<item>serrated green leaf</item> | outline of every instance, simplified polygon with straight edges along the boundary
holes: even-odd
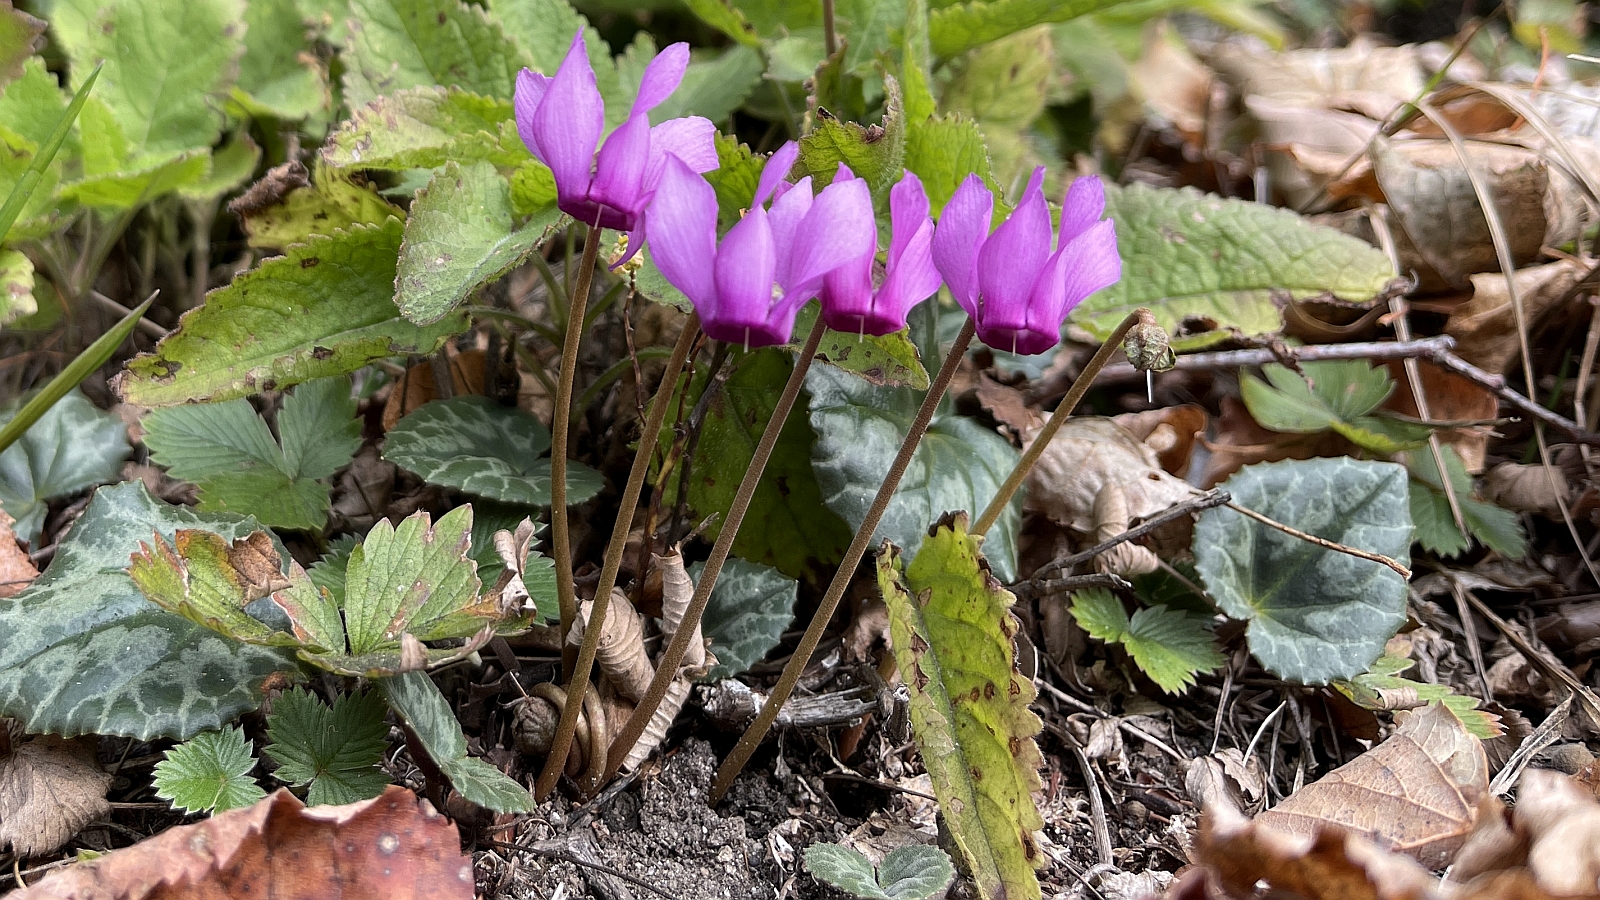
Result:
[[[858,376],[876,386],[908,387],[925,391],[931,382],[907,329],[881,336],[841,333],[827,328],[816,352],[817,359]],[[794,332],[795,340],[789,345],[797,350],[812,327],[818,314],[818,307],[809,303],[797,314]]]
[[[381,519],[352,553],[346,569],[344,610],[350,650],[355,656],[398,647],[400,633],[410,633],[422,641],[469,636],[493,619],[475,608],[480,587],[475,564],[469,556],[472,507],[466,504],[448,512],[435,525],[425,511],[413,514],[396,527]]]
[[[954,869],[948,855],[938,847],[922,844],[908,844],[889,852],[878,867],[877,879],[885,894],[892,900],[924,900],[944,890],[954,878]]]
[[[1127,0],[1000,0],[969,0],[950,4],[930,10],[928,27],[931,50],[937,57],[949,57],[1042,23],[1060,22],[1117,5]]]
[[[1414,705],[1417,700],[1444,705],[1475,736],[1482,740],[1491,740],[1505,734],[1498,716],[1480,709],[1478,698],[1456,694],[1446,685],[1413,681],[1397,676],[1414,665],[1409,658],[1386,654],[1373,663],[1369,671],[1350,680],[1333,682],[1333,687],[1358,706],[1372,710],[1385,710]]]
[[[481,161],[460,165],[452,160],[436,171],[428,187],[418,193],[406,225],[405,238],[399,252],[395,302],[406,318],[420,325],[432,324],[450,313],[480,287],[494,281],[525,261],[550,232],[561,213],[553,207],[519,227],[513,218],[509,184],[490,163]]]
[[[1092,588],[1074,592],[1071,613],[1081,628],[1092,637],[1105,642],[1122,644],[1141,670],[1166,692],[1177,694],[1191,686],[1197,673],[1215,669],[1224,662],[1204,618],[1160,605],[1142,608],[1129,618],[1120,600],[1106,589]]]
[[[0,698],[0,715],[19,717],[30,731],[38,733],[124,735],[146,741],[159,735],[183,739],[203,730],[218,728],[261,703],[260,685],[273,673],[296,674],[293,657],[282,651],[235,642],[150,604],[124,570],[132,553],[157,530],[170,541],[179,528],[205,528],[231,541],[261,530],[258,522],[240,516],[200,513],[154,501],[139,480],[99,490],[61,544],[48,570],[19,596],[0,603]]]
[[[396,171],[440,166],[451,159],[461,162],[485,159],[505,169],[535,162],[516,133],[510,99],[478,95],[458,87],[423,86],[395,92],[354,110],[321,150],[323,162],[335,168],[358,168]]]
[[[391,300],[403,223],[392,218],[380,227],[357,226],[325,236],[319,235],[208,294],[206,305],[186,315],[178,328],[161,341],[154,352],[135,357],[115,382],[125,400],[147,406],[165,406],[196,399],[230,399],[263,390],[277,389],[316,378],[349,373],[376,360],[395,355],[433,353],[450,335],[466,328],[466,316],[456,314],[423,329],[403,320]]]
[[[812,843],[805,851],[805,867],[813,877],[862,900],[889,900],[889,895],[879,888],[874,867],[864,855],[853,849],[836,843]]]
[[[409,88],[444,85],[506,100],[512,98],[517,71],[524,65],[523,55],[485,10],[453,0],[350,0],[349,36],[343,58],[346,68],[343,83],[346,103],[354,109]]]
[[[245,612],[248,604],[266,595],[271,586],[267,579],[281,578],[281,560],[274,549],[269,555],[264,552],[272,542],[263,532],[231,543],[220,535],[200,529],[178,529],[171,544],[158,531],[149,543],[141,542],[139,551],[132,554],[127,573],[145,596],[165,610],[241,641],[259,644],[293,645],[293,638],[276,630]]]
[[[913,121],[907,126],[904,160],[905,168],[917,175],[922,182],[929,198],[931,213],[937,217],[960,184],[969,174],[976,173],[995,191],[987,147],[976,122],[958,115]]]
[[[852,375],[822,365],[807,372],[810,422],[817,435],[810,458],[824,503],[854,528],[861,522],[898,451],[924,393],[908,388],[875,387]],[[874,535],[874,541],[890,540],[910,554],[917,553],[930,523],[946,512],[983,510],[1013,467],[1018,455],[1005,438],[972,420],[946,412],[936,413]],[[1013,502],[986,535],[986,554],[1001,581],[1015,578],[1020,502]]]
[[[1225,614],[1248,622],[1247,638],[1251,651],[1271,672],[1310,685],[1364,673],[1405,618],[1406,580],[1382,564],[1312,545],[1222,506],[1200,514],[1193,541],[1197,572]],[[1339,457],[1254,465],[1243,468],[1220,486],[1239,504],[1289,526],[1330,541],[1407,562],[1412,535],[1404,469],[1392,463],[1368,462]]]
[[[870,130],[865,126],[819,113],[813,130],[800,139],[800,161],[818,189],[831,183],[840,164],[846,164],[854,174],[866,180],[875,197],[881,196],[902,177],[905,154],[906,130],[898,84],[892,76],[886,76],[884,84],[885,96],[882,124]]]
[[[349,378],[337,377],[311,381],[298,387],[284,399],[278,422],[286,471],[298,478],[313,479],[329,477],[349,463],[361,444],[361,425]]]
[[[360,542],[359,535],[344,535],[330,542],[327,552],[307,570],[308,577],[316,586],[327,590],[332,601],[339,608],[343,608],[345,593],[345,575],[351,553]],[[480,561],[480,573],[484,569]],[[475,538],[474,543],[475,549],[478,544]]]
[[[314,52],[300,8],[294,0],[251,0],[245,10],[245,51],[240,61],[236,97],[252,115],[270,115],[288,121],[296,121],[327,113],[331,100],[326,71]]]
[[[34,314],[38,309],[33,295],[34,283],[34,271],[31,260],[20,251],[9,249],[0,249],[0,327],[20,317]]]
[[[11,0],[3,0],[0,10],[0,87],[23,76],[25,64],[41,41],[46,23],[14,8]]]
[[[311,184],[294,187],[281,197],[274,197],[268,205],[237,210],[251,247],[280,249],[340,230],[348,230],[354,225],[380,226],[391,217],[404,220],[405,212],[387,201],[365,179],[318,164],[314,169]]]
[[[387,435],[382,456],[430,482],[496,501],[546,507],[550,501],[550,460],[542,455],[550,446],[549,430],[533,415],[480,396],[467,396],[427,403],[402,419]],[[580,463],[568,462],[568,501],[581,504],[604,486],[603,476]]]
[[[1282,321],[1273,294],[1299,299],[1330,293],[1345,300],[1364,301],[1381,292],[1394,273],[1383,252],[1353,237],[1310,222],[1288,210],[1203,194],[1192,189],[1170,190],[1137,185],[1107,186],[1107,216],[1115,221],[1125,275],[1119,283],[1089,297],[1073,312],[1072,321],[1104,339],[1135,307],[1151,308],[1159,324],[1175,337],[1175,349],[1190,349],[1221,339],[1220,329],[1234,329],[1248,336],[1279,332]]]
[[[1342,361],[1313,361],[1302,364],[1304,376],[1274,362],[1261,367],[1267,382],[1241,371],[1240,379],[1241,395],[1253,418],[1265,428],[1286,433],[1314,433],[1333,430],[1364,449],[1385,455],[1420,446],[1427,438],[1428,428],[1369,415],[1392,393],[1395,385],[1386,370],[1361,360]]]
[[[754,206],[754,196],[769,156],[755,154],[735,137],[718,133],[715,138],[719,167],[704,175],[715,191],[719,207],[718,226],[720,232],[732,227],[744,212]]]
[[[381,693],[338,694],[330,708],[309,692],[297,688],[278,697],[266,722],[271,743],[263,751],[280,765],[274,777],[297,788],[309,785],[307,805],[346,804],[379,796],[390,780],[379,767],[387,744],[386,706]]]
[[[257,765],[251,747],[240,728],[234,727],[218,731],[203,733],[167,751],[164,759],[155,765],[153,779],[156,795],[188,813],[204,812],[211,813],[246,807],[265,797],[266,793],[250,773]]]
[[[1044,109],[1047,95],[1052,85],[1054,62],[1051,34],[1049,28],[1030,28],[984,45],[952,64],[955,74],[941,95],[940,106],[942,112],[964,114],[982,123],[986,129],[996,126],[1028,127]]]
[[[173,477],[189,481],[240,472],[249,473],[264,470],[282,471],[282,454],[267,425],[247,400],[240,399],[218,403],[180,406],[151,411],[143,418],[144,440],[155,462],[168,468]]]
[[[913,560],[902,569],[901,551],[889,544],[878,558],[878,581],[889,610],[893,653],[911,691],[911,716],[918,747],[954,840],[964,856],[982,897],[1038,898],[1041,892],[1033,870],[1041,856],[1031,834],[1044,825],[1031,796],[1039,787],[1042,758],[1033,738],[1042,725],[1028,707],[1036,692],[1031,681],[1016,671],[1014,636],[1019,626],[1010,608],[1015,599],[994,580],[978,548],[980,541],[967,534],[965,515],[940,520]]]
[[[702,631],[712,642],[712,650],[720,663],[699,680],[706,682],[721,680],[745,671],[765,657],[779,642],[784,631],[794,621],[794,608],[798,595],[798,582],[775,569],[730,556],[721,572],[702,618]],[[697,564],[689,570],[691,575],[698,583],[704,564]]]
[[[16,521],[13,529],[20,540],[35,543],[45,520],[45,501],[118,479],[123,462],[131,451],[124,424],[115,417],[101,411],[75,389],[55,403],[24,433],[23,437],[0,454],[0,506]],[[0,425],[17,415],[21,405],[19,401],[0,411]]]
[[[1469,547],[1469,542],[1456,526],[1432,453],[1419,449],[1410,455],[1409,505],[1416,530],[1416,539],[1428,551],[1447,557],[1459,555]],[[1473,537],[1490,549],[1508,558],[1521,558],[1527,552],[1527,537],[1515,513],[1474,497],[1471,477],[1453,446],[1444,443],[1441,448],[1463,519]]]
[[[507,813],[532,812],[535,808],[531,792],[483,760],[468,757],[465,737],[449,703],[425,673],[411,672],[392,677],[378,679],[374,683],[400,718],[411,728],[428,754],[460,794],[471,802],[496,812]]]

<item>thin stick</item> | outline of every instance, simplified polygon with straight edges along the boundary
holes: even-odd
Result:
[[[931,384],[899,450],[842,559],[824,597],[768,699],[719,769],[711,791],[710,801],[713,806],[720,801],[770,729],[820,642],[835,609],[852,580],[884,513],[961,361],[974,334],[974,322],[968,318]]]
[[[794,368],[757,445],[750,464],[741,482],[677,630],[666,650],[656,663],[656,672],[647,691],[612,744],[607,754],[606,781],[615,775],[654,714],[678,672],[691,640],[699,635],[699,624],[716,582],[775,445],[797,398],[825,330],[823,322],[819,316],[795,362]]]
[[[1275,520],[1261,513],[1230,501],[1225,504],[1228,508],[1284,533],[1317,546],[1381,564],[1396,572],[1403,578],[1409,580],[1411,576],[1411,570],[1397,561],[1389,557],[1334,542],[1300,530]]]
[[[603,864],[587,860],[565,851],[549,849],[539,844],[522,845],[484,838],[481,843],[503,849],[531,854],[584,867],[619,879],[649,891],[668,900],[679,900],[676,896],[644,880]]]
[[[1057,573],[1070,570],[1120,544],[1143,536],[1174,520],[1190,514],[1230,503],[1232,499],[1228,491],[1214,490],[1207,493],[1171,507],[1151,517],[1138,525],[1088,549],[1052,562],[1042,567],[1028,579],[1029,584],[1047,580]]]
[[[1253,366],[1279,361],[1286,357],[1298,361],[1341,360],[1360,359],[1373,361],[1412,358],[1431,358],[1435,353],[1452,351],[1456,343],[1449,335],[1442,335],[1411,341],[1360,342],[1281,347],[1276,350],[1269,348],[1258,348],[1183,354],[1176,357],[1175,370],[1213,370]],[[1128,362],[1106,366],[1099,379],[1107,382],[1126,381],[1144,375]]]
[[[567,505],[567,460],[572,397],[586,307],[600,244],[600,230],[584,226],[585,245],[575,285],[570,297],[565,337],[560,363],[552,426],[551,471],[551,514],[552,552],[555,562],[561,636],[570,633],[577,611]],[[563,655],[563,679],[570,683],[577,656],[564,648]]]
[[[973,525],[969,533],[975,536],[983,536],[999,517],[1022,484],[1045,449],[1089,389],[1112,355],[1120,349],[1123,339],[1131,328],[1143,318],[1151,317],[1150,311],[1141,307],[1128,315],[1102,345],[1074,382],[1067,394],[1028,449],[1023,454],[982,514]]]
[[[606,551],[591,613],[569,684],[587,683],[594,662],[612,591],[616,581],[635,512],[669,405],[690,350],[700,330],[698,315],[691,314],[674,347],[658,390],[652,401]],[[568,691],[549,754],[536,784],[535,797],[542,801],[555,786],[564,769],[586,692]],[[604,752],[604,746],[595,746],[593,753]]]
[[[835,0],[822,0],[822,6],[825,46],[825,56],[831,58],[838,49],[838,42],[835,19]]]

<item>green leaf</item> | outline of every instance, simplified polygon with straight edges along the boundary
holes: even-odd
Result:
[[[231,207],[239,214],[251,247],[280,249],[359,224],[381,226],[390,216],[404,221],[405,212],[387,201],[365,179],[321,165],[316,165],[310,184],[289,182],[286,193],[276,193],[262,197],[259,204]]]
[[[71,128],[84,107],[100,73],[99,66],[87,76],[70,103],[58,113],[60,97],[52,77],[36,65],[24,69],[25,77],[7,90],[0,110],[6,117],[0,120],[25,130],[25,135],[5,131],[0,164],[0,182],[7,194],[4,204],[0,206],[0,241],[22,236],[13,229],[20,215],[32,220],[48,211],[55,183],[59,177],[59,166],[51,168],[57,153],[71,135]],[[44,123],[47,117],[51,122],[46,132]],[[37,143],[37,147],[23,146],[28,143]]]
[[[253,174],[261,157],[261,150],[247,134],[240,133],[209,156],[207,173],[199,181],[178,186],[178,192],[185,200],[213,202],[246,182]]]
[[[18,250],[0,249],[0,327],[20,317],[30,315],[37,311],[37,304],[33,296],[34,284],[34,270],[31,260]]]
[[[199,529],[178,529],[171,544],[157,531],[151,545],[141,542],[140,550],[131,556],[128,574],[144,595],[161,608],[237,640],[266,645],[291,646],[294,638],[251,616],[245,608],[272,589],[272,581],[282,581],[281,560],[265,531],[232,542],[217,534]]]
[[[187,813],[212,813],[247,807],[266,797],[266,793],[250,773],[256,765],[251,746],[238,727],[203,733],[167,751],[163,760],[154,767],[155,794]]]
[[[1136,185],[1107,187],[1106,214],[1115,221],[1124,274],[1121,282],[1089,297],[1075,311],[1071,320],[1103,340],[1135,307],[1149,307],[1162,327],[1175,336],[1174,349],[1192,349],[1222,338],[1219,330],[1234,329],[1246,335],[1273,334],[1282,328],[1275,294],[1296,300],[1330,293],[1345,300],[1364,301],[1382,291],[1394,273],[1384,253],[1360,240],[1311,222],[1288,210],[1207,195],[1191,189],[1171,190]]]
[[[827,328],[815,354],[819,360],[856,375],[877,386],[909,387],[925,391],[930,385],[929,376],[909,335],[909,329],[881,336],[841,333]],[[798,336],[808,334],[815,322],[819,307],[808,303],[797,315],[794,333],[798,341],[804,341]],[[798,343],[791,343],[792,348],[799,349]]]
[[[735,137],[718,133],[714,138],[720,167],[704,175],[715,191],[719,207],[718,226],[720,233],[737,223],[743,212],[752,208],[760,176],[764,169],[769,156],[752,154],[750,148]]]
[[[200,513],[154,501],[139,480],[99,490],[61,544],[48,570],[19,596],[0,603],[0,698],[0,714],[21,718],[29,731],[38,733],[123,735],[146,741],[158,735],[184,739],[202,730],[218,728],[261,703],[260,684],[275,673],[293,674],[298,670],[288,653],[236,642],[150,604],[124,570],[131,556],[155,529],[170,541],[179,528],[205,528],[231,541],[261,530],[257,522],[240,516]]]
[[[474,610],[480,585],[475,564],[468,555],[473,510],[469,504],[452,509],[434,524],[424,511],[411,515],[397,528],[381,519],[352,553],[346,572],[345,620],[351,653],[360,655],[398,646],[397,638],[403,631],[423,640],[466,637],[489,622]]]
[[[45,145],[68,108],[68,102],[55,75],[48,70],[43,57],[33,56],[26,61],[19,78],[0,88],[0,122],[17,135],[37,146]],[[62,143],[68,158],[80,155],[82,149],[76,132],[69,126]]]
[[[516,75],[524,63],[523,55],[497,22],[481,8],[452,0],[350,0],[349,39],[341,58],[346,66],[343,84],[346,102],[353,110],[404,89],[437,85],[458,87],[475,93],[510,101],[513,94]]]
[[[1196,525],[1193,544],[1197,570],[1210,594],[1226,614],[1248,622],[1247,641],[1256,658],[1278,676],[1312,685],[1365,672],[1406,617],[1406,580],[1384,565],[1313,545],[1223,507],[1202,512]],[[1339,544],[1383,555],[1405,564],[1412,539],[1404,468],[1391,463],[1368,462],[1339,457],[1254,465],[1243,468],[1218,487],[1232,495],[1236,503],[1296,529]]]
[[[911,692],[911,716],[918,747],[951,833],[983,897],[1038,898],[1041,892],[1033,869],[1042,856],[1031,835],[1044,825],[1031,794],[1039,789],[1042,758],[1034,739],[1042,723],[1027,707],[1036,694],[1032,682],[1017,671],[1013,638],[1020,625],[1010,610],[1015,598],[995,581],[979,550],[979,540],[967,534],[965,515],[941,518],[911,564],[903,567],[900,550],[889,544],[878,558],[878,581],[888,607],[894,656]]]
[[[753,48],[761,45],[760,35],[737,6],[730,0],[685,0],[685,5],[700,19],[739,43]]]
[[[805,866],[813,877],[862,900],[888,900],[888,895],[879,887],[875,870],[870,861],[861,853],[844,845],[829,843],[813,843],[805,849]]]
[[[1047,28],[1030,28],[980,47],[952,64],[955,74],[943,92],[940,103],[943,111],[964,114],[978,120],[987,128],[993,126],[1027,127],[1043,112],[1053,80],[1054,59],[1051,31]]]
[[[370,691],[359,695],[342,693],[336,697],[331,708],[307,691],[298,688],[278,697],[267,719],[269,743],[263,751],[280,765],[274,777],[297,788],[309,785],[307,805],[345,804],[373,798],[382,793],[390,778],[379,768],[387,744],[386,706],[381,693]]]
[[[304,19],[294,0],[251,0],[245,8],[245,52],[239,64],[238,83],[235,96],[252,116],[270,115],[290,122],[326,114],[331,102],[330,90],[325,69],[314,53],[315,48],[308,38]]]
[[[1386,370],[1361,360],[1317,361],[1302,363],[1304,376],[1273,362],[1261,367],[1271,385],[1241,371],[1240,384],[1242,397],[1253,418],[1265,428],[1285,433],[1314,433],[1333,430],[1365,450],[1386,455],[1423,445],[1428,435],[1427,427],[1369,416],[1392,392],[1395,385]]]
[[[944,890],[954,878],[954,869],[948,855],[938,847],[922,844],[910,844],[895,849],[887,854],[878,868],[878,880],[886,895],[893,900],[924,900]]]
[[[205,180],[210,169],[210,157],[208,151],[194,150],[145,160],[113,161],[111,171],[88,176],[78,181],[63,185],[60,189],[60,197],[87,206],[116,211],[129,210],[182,188],[199,185]],[[97,140],[97,132],[86,127],[84,137],[86,144]]]
[[[1409,504],[1418,542],[1428,551],[1447,557],[1459,555],[1468,548],[1469,542],[1456,526],[1432,453],[1420,450],[1410,454]],[[1527,538],[1515,513],[1474,497],[1471,477],[1453,446],[1444,443],[1441,450],[1462,517],[1473,537],[1486,547],[1510,559],[1522,558],[1528,549]]]
[[[1480,709],[1478,698],[1457,694],[1447,685],[1413,681],[1398,676],[1415,665],[1409,658],[1386,654],[1378,659],[1367,672],[1346,681],[1335,681],[1332,686],[1357,705],[1370,710],[1390,710],[1401,704],[1411,705],[1418,701],[1442,704],[1452,712],[1472,734],[1482,740],[1491,740],[1502,736],[1505,732],[1501,725],[1499,716]]]
[[[711,682],[734,676],[747,670],[766,656],[779,643],[784,631],[794,620],[794,608],[798,595],[798,582],[775,569],[730,556],[721,571],[702,618],[702,631],[712,641],[712,650],[720,663],[700,680]],[[704,564],[696,564],[689,572],[697,583]]]
[[[854,528],[860,525],[910,426],[924,393],[908,388],[876,387],[830,367],[813,367],[806,375],[811,425],[817,435],[810,457],[825,504]],[[1007,440],[973,420],[942,411],[936,413],[874,535],[874,541],[890,540],[910,554],[917,553],[930,524],[948,511],[982,511],[1019,458]],[[1015,578],[1020,503],[1014,501],[1001,516],[986,538],[987,556],[1002,582]]]
[[[204,306],[186,315],[177,329],[161,341],[154,352],[135,357],[116,380],[116,387],[126,401],[148,406],[164,406],[197,399],[229,399],[322,377],[349,373],[376,360],[395,355],[431,353],[468,324],[464,315],[455,315],[422,329],[402,319],[392,300],[402,223],[392,218],[379,227],[357,226],[327,236],[318,235],[210,293]]]
[[[52,406],[15,443],[0,454],[0,506],[16,520],[14,531],[19,539],[32,543],[38,539],[44,520],[47,500],[76,493],[92,486],[117,480],[124,461],[131,451],[124,422],[102,411],[75,389]],[[18,404],[0,411],[0,423],[5,423],[18,416]]]
[[[361,425],[348,378],[337,377],[311,381],[297,388],[284,399],[278,422],[286,471],[298,478],[327,478],[349,463],[361,444]]]
[[[780,434],[731,551],[740,558],[772,566],[791,577],[799,577],[813,566],[826,567],[837,563],[852,537],[845,523],[825,505],[811,459],[814,434],[804,416],[792,413]],[[755,351],[743,357],[727,381],[713,387],[690,472],[687,500],[701,518],[718,514],[707,533],[714,539],[719,532],[792,367],[789,353],[775,348]]]
[[[120,126],[127,143],[130,160],[209,148],[217,142],[224,121],[219,100],[231,87],[243,48],[245,4],[239,0],[195,0],[179,3],[162,0],[115,0],[89,7],[83,30],[57,27],[56,36],[67,52],[74,86],[80,86],[100,60],[106,65],[95,91]]]
[[[510,100],[471,93],[458,87],[424,86],[396,92],[355,109],[329,140],[321,152],[323,162],[332,167],[392,170],[439,167],[451,159],[461,162],[484,159],[506,169],[529,164],[537,165],[517,135]]]
[[[418,193],[413,203],[398,261],[395,302],[407,319],[420,325],[431,325],[450,313],[481,286],[493,282],[527,260],[540,242],[551,232],[560,214],[554,207],[518,228],[513,219],[509,184],[490,163],[481,161],[461,165],[451,161],[435,172],[429,186]]]
[[[32,56],[44,32],[46,23],[24,12],[14,9],[11,0],[0,0],[0,87],[23,76],[25,64]]]
[[[532,812],[535,808],[531,792],[485,761],[467,756],[466,740],[450,704],[425,673],[411,672],[402,675],[378,679],[374,683],[400,718],[411,728],[428,754],[460,794],[469,801],[496,812],[507,813]]]
[[[971,173],[977,173],[998,194],[993,181],[987,147],[975,121],[956,115],[911,122],[906,129],[904,167],[921,178],[929,198],[931,214],[937,216],[964,179]]]
[[[1071,613],[1089,636],[1110,643],[1121,643],[1139,668],[1167,693],[1177,694],[1192,686],[1196,673],[1212,671],[1226,660],[1217,648],[1205,618],[1161,605],[1141,608],[1130,620],[1119,599],[1106,589],[1092,588],[1074,592]]]
[[[542,455],[550,446],[549,430],[533,415],[475,395],[427,403],[402,419],[387,435],[382,456],[429,482],[498,501],[541,507],[550,503],[550,460]],[[603,476],[580,463],[568,462],[568,501],[579,504],[596,494],[604,484]]]
[[[892,76],[886,76],[883,120],[881,125],[868,127],[852,122],[843,121],[819,109],[814,129],[800,140],[800,161],[818,188],[831,184],[840,163],[847,165],[854,174],[866,180],[875,197],[881,196],[902,177],[906,138],[899,86]]]
[[[1042,23],[1060,22],[1117,5],[1127,0],[968,0],[944,5],[929,12],[929,39],[933,55],[940,57],[949,57]]]
[[[355,535],[344,535],[330,542],[328,551],[307,570],[308,577],[317,587],[326,589],[333,604],[339,608],[343,608],[345,597],[345,577],[350,556],[354,549],[360,542],[360,537]],[[480,574],[483,570],[483,566],[480,562]]]

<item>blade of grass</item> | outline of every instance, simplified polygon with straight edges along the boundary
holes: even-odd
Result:
[[[63,143],[72,125],[86,101],[104,63],[98,65],[80,87],[51,134],[40,148],[29,167],[15,184],[3,207],[0,207],[0,240],[7,234]]]

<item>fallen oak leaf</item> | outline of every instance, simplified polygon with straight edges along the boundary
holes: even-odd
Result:
[[[10,895],[8,900],[253,900],[283,897],[314,897],[332,900],[381,897],[385,900],[471,900],[475,893],[471,861],[460,852],[456,826],[404,787],[391,786],[378,798],[342,806],[307,807],[285,788],[250,807],[225,813],[194,825],[177,827],[133,846],[52,873],[34,885]]]
[[[109,817],[112,808],[104,795],[113,778],[99,767],[92,742],[72,740],[47,735],[16,746],[10,755],[0,759],[0,848],[9,844],[21,860],[52,852],[66,844],[89,822]]]

